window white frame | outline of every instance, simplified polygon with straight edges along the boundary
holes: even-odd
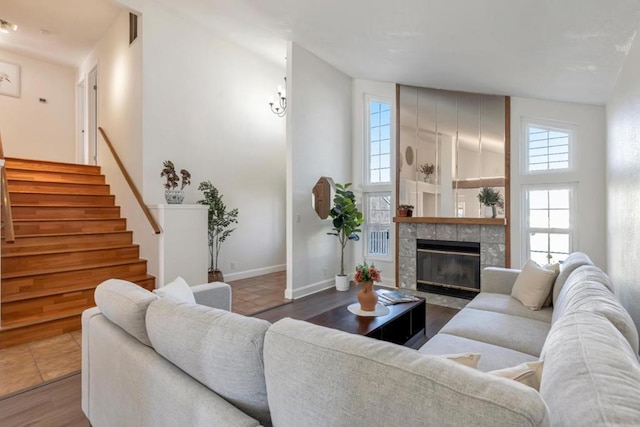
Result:
[[[364,214],[365,222],[363,230],[364,238],[364,259],[392,261],[393,253],[391,234],[391,228],[393,224],[392,220],[394,212],[393,204],[394,204],[392,193],[391,191],[387,191],[383,192],[368,192],[363,194],[364,205]],[[386,224],[371,223],[369,220],[371,212],[371,197],[380,197],[389,197],[389,208],[390,222]],[[388,237],[387,248],[387,255],[372,253],[369,250],[371,243],[371,232],[386,232]]]
[[[578,218],[577,211],[578,201],[577,203],[578,184],[575,182],[566,182],[568,183],[525,185],[522,186],[522,203],[521,210],[523,219],[522,236],[522,260],[527,260],[531,258],[530,253],[530,241],[529,237],[531,232],[536,232],[564,234],[569,234],[569,252],[575,251],[578,247],[578,226],[577,222]],[[529,214],[530,208],[529,192],[537,190],[561,190],[564,189],[569,190],[569,216],[570,226],[568,229],[546,228],[535,228],[531,227]]]
[[[577,136],[577,126],[571,123],[554,121],[545,119],[532,118],[523,116],[521,125],[522,133],[521,137],[523,142],[521,152],[521,170],[523,175],[539,175],[565,173],[574,171],[577,163],[577,152],[575,143]],[[537,171],[529,171],[529,127],[538,127],[567,133],[569,136],[568,151],[569,149],[568,162],[568,168],[556,169],[549,169]]]
[[[389,186],[394,182],[395,166],[394,140],[395,138],[395,107],[392,100],[387,98],[374,96],[365,93],[364,100],[364,146],[363,181],[366,186],[378,187],[381,186]],[[372,183],[370,170],[371,160],[371,130],[370,121],[371,111],[370,106],[371,102],[387,103],[390,107],[390,158],[390,178],[388,182]]]

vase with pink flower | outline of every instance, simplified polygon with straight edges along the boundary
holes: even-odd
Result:
[[[373,282],[379,282],[381,279],[380,272],[373,264],[369,265],[366,263],[356,266],[356,271],[354,275],[354,280],[357,284],[361,284],[362,288],[357,296],[362,311],[373,312],[376,306],[378,298],[377,294],[373,288]]]

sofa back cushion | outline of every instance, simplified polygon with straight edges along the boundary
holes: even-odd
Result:
[[[572,252],[562,264],[560,272],[557,277],[553,286],[552,297],[553,305],[555,306],[559,294],[566,281],[574,270],[583,265],[594,265],[587,255],[581,252]]]
[[[638,425],[640,421],[640,400],[637,395],[640,388],[640,365],[636,354],[621,333],[603,315],[586,312],[575,312],[565,315],[553,324],[541,355],[544,361],[540,393],[549,407],[552,424],[561,426],[624,425]]]
[[[273,424],[281,427],[296,426],[369,426],[378,425],[399,426],[450,425],[497,426],[508,425],[529,426],[548,425],[549,421],[545,403],[536,391],[517,382],[493,376],[439,357],[420,353],[408,348],[291,319],[283,319],[272,325],[265,338],[265,373]]]
[[[639,336],[633,320],[629,314],[618,301],[611,291],[612,284],[607,275],[596,266],[582,266],[575,270],[568,279],[558,297],[557,303],[554,309],[552,320],[554,323],[566,314],[578,311],[586,311],[600,314],[607,318],[614,326],[627,340],[636,354],[640,349]]]
[[[147,333],[145,318],[148,306],[157,299],[157,296],[143,288],[133,283],[124,280],[114,279],[109,279],[97,286],[94,295],[96,304],[100,309],[105,317],[147,346],[152,346]]]
[[[265,385],[263,357],[263,345],[265,333],[270,325],[267,321],[243,316],[223,310],[182,302],[173,298],[168,297],[154,301],[150,306],[147,313],[147,328],[150,339],[156,351],[175,365],[244,412],[257,419],[265,426],[271,425]]]

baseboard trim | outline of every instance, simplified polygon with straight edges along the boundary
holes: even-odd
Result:
[[[286,289],[285,294],[285,298],[290,299],[296,299],[311,295],[316,293],[330,288],[335,286],[335,279],[331,278],[318,282],[314,283],[298,288],[292,290],[290,289]]]
[[[267,274],[274,273],[286,270],[286,264],[282,264],[280,265],[276,265],[234,273],[224,273],[225,282],[250,278]]]

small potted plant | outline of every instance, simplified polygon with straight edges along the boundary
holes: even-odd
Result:
[[[160,177],[165,177],[166,181],[164,185],[165,189],[165,198],[168,204],[181,204],[184,199],[184,188],[190,184],[191,174],[185,169],[180,170],[180,176],[176,173],[175,167],[172,161],[164,161]],[[181,180],[180,189],[176,189],[179,184]]]
[[[406,204],[402,204],[398,206],[398,216],[401,217],[412,217],[414,207],[415,206]]]
[[[378,300],[377,294],[373,288],[373,282],[379,282],[381,278],[380,272],[373,264],[369,265],[365,262],[364,264],[356,265],[356,271],[353,278],[354,282],[363,286],[357,296],[362,311],[366,311],[370,312],[374,311]]]
[[[205,198],[196,203],[208,206],[208,224],[209,264],[208,278],[210,282],[224,281],[224,277],[222,272],[218,267],[218,258],[222,243],[236,228],[229,229],[230,225],[238,223],[237,217],[239,212],[237,207],[229,211],[223,202],[222,197],[217,189],[210,181],[200,183],[198,190],[202,191]]]
[[[431,163],[426,163],[422,165],[421,164],[420,171],[423,175],[424,173],[424,182],[431,183],[433,182],[431,176],[434,174],[435,170],[435,165]]]
[[[336,194],[333,200],[333,206],[328,215],[332,218],[333,230],[326,234],[338,237],[341,249],[340,268],[340,274],[336,275],[335,280],[335,286],[338,291],[345,291],[349,290],[349,284],[348,277],[344,271],[344,251],[347,244],[350,240],[358,241],[359,237],[357,233],[361,232],[360,226],[363,222],[363,216],[356,206],[356,201],[354,193],[349,189],[351,182],[343,185],[336,183]]]
[[[504,202],[499,190],[489,187],[483,187],[480,191],[478,195],[478,199],[485,207],[484,216],[490,218],[495,218],[497,214],[496,205],[502,207],[504,206]]]

